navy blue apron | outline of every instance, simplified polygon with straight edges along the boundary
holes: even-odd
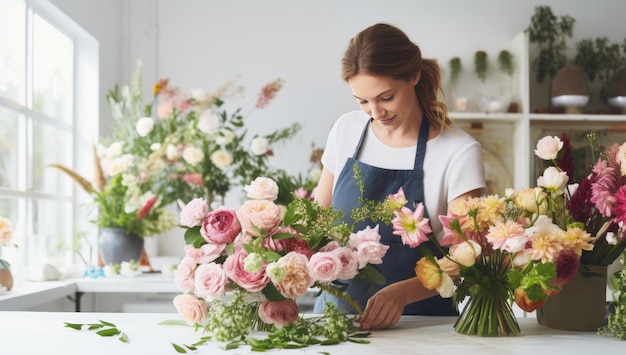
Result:
[[[385,200],[389,194],[396,194],[401,186],[408,200],[407,205],[411,210],[415,210],[415,206],[424,199],[423,173],[423,166],[429,129],[429,121],[423,116],[418,139],[416,155],[413,170],[394,170],[375,167],[361,162],[356,159],[371,120],[366,124],[353,156],[348,159],[339,176],[333,195],[332,204],[335,209],[343,211],[344,219],[347,223],[352,224],[351,214],[353,209],[359,206],[360,190],[354,175],[353,164],[358,165],[365,188],[363,197],[368,200],[381,201]],[[382,264],[368,266],[374,267],[383,274],[388,284],[415,277],[415,264],[422,257],[421,248],[427,246],[437,255],[431,242],[424,243],[414,249],[402,244],[400,237],[392,234],[393,230],[392,226],[378,223],[381,242],[389,247]],[[433,297],[407,305],[403,310],[403,315],[458,315],[450,298],[445,299],[437,295]],[[349,295],[357,300],[362,310],[364,310],[368,299],[375,293],[383,287],[371,283],[366,279],[345,281],[350,284],[346,291]],[[315,301],[314,313],[322,313],[326,302],[330,301],[342,311],[349,313],[357,313],[346,302],[327,293],[323,292]],[[356,225],[356,230],[361,230],[368,226],[374,227],[377,223],[368,220],[360,222]],[[426,210],[423,215],[428,216]]]

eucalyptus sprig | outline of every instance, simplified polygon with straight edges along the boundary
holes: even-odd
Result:
[[[86,330],[92,331],[96,331],[96,334],[105,337],[118,336],[118,340],[125,343],[129,342],[128,336],[123,332],[114,324],[110,322],[99,320],[99,323],[87,323],[85,324],[64,322],[65,327],[71,328],[77,330],[83,330],[83,326],[88,328]]]

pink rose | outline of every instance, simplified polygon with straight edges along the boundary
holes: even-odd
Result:
[[[192,259],[196,264],[206,264],[211,262],[218,258],[225,249],[228,244],[203,244],[199,250],[192,245],[185,245],[184,248],[185,253],[185,257]]]
[[[281,208],[272,202],[267,200],[248,200],[237,210],[236,215],[244,232],[252,236],[260,236],[259,230],[265,233],[269,234],[277,228],[282,220],[283,215]]]
[[[382,264],[382,258],[386,253],[389,247],[388,245],[384,245],[379,242],[371,241],[365,241],[358,244],[356,251],[357,251],[358,261],[359,266],[357,267],[360,269],[364,268],[368,263],[373,264]]]
[[[263,301],[258,310],[259,317],[265,324],[273,324],[279,328],[287,325],[297,320],[299,316],[299,308],[297,303],[293,300],[272,301],[266,300]]]
[[[173,102],[170,100],[163,100],[165,101],[160,101],[157,106],[157,117],[162,120],[170,118],[173,112],[174,106],[173,107]]]
[[[244,260],[247,255],[243,250],[227,257],[223,265],[226,275],[240,286],[251,292],[257,292],[262,290],[270,281],[269,276],[265,273],[266,266],[265,262],[260,271],[255,273],[249,272],[244,269]]]
[[[174,279],[177,286],[183,293],[191,292],[194,288],[194,273],[197,266],[196,261],[190,258],[186,257],[181,260],[174,273]]]
[[[235,211],[226,207],[222,206],[208,213],[202,224],[200,231],[201,234],[208,243],[227,244],[233,242],[235,238],[241,230],[241,227],[236,217]]]
[[[321,247],[319,251],[322,252],[328,252],[336,249],[340,247],[339,243],[336,241],[330,241],[329,243],[322,247]]]
[[[278,196],[279,190],[278,186],[274,180],[264,177],[258,177],[250,184],[244,186],[244,190],[247,192],[247,196],[255,200],[263,200],[274,201]]]
[[[188,294],[181,294],[183,295],[178,295],[173,299],[173,303],[178,313],[189,325],[193,325],[197,324],[201,325],[205,325],[208,317],[208,309],[205,301]]]
[[[285,270],[285,276],[280,280],[274,283],[275,285],[282,295],[288,298],[296,298],[304,295],[313,284],[314,280],[309,273],[308,266],[308,260],[305,255],[295,252],[290,252],[277,261],[278,265]]]
[[[194,186],[204,186],[204,180],[202,174],[198,173],[194,173],[192,174],[183,174],[182,179],[188,184]]]
[[[224,295],[226,291],[226,285],[228,281],[228,278],[221,265],[214,263],[207,264],[203,264],[198,267],[195,272],[195,295],[199,297],[205,297],[208,301],[212,301]]]
[[[184,226],[191,227],[197,226],[201,225],[205,218],[209,210],[208,206],[205,200],[201,198],[195,198],[188,203],[182,210],[180,214],[180,224]]]
[[[329,252],[319,252],[312,255],[309,261],[308,266],[309,273],[317,282],[328,283],[337,279],[342,269],[342,262],[336,254]]]
[[[340,247],[335,249],[330,252],[334,254],[340,259],[341,265],[341,270],[338,276],[339,279],[347,280],[355,277],[358,273],[358,253],[349,247]]]

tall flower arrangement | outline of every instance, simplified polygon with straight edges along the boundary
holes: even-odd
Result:
[[[607,266],[613,263],[622,253],[626,248],[626,142],[616,143],[599,153],[596,161],[582,180],[577,183],[572,182],[572,189],[571,199],[568,200],[567,207],[574,221],[581,223],[586,231],[594,237],[594,249],[583,253],[581,263],[588,265]],[[558,156],[552,161],[558,169],[565,171],[569,167],[562,158],[571,154],[567,136],[562,134],[562,137],[549,137],[543,138],[545,144],[558,145]],[[595,159],[596,135],[592,132],[587,135],[592,155]]]
[[[142,105],[141,84],[142,62],[138,62],[131,85],[109,91],[108,98],[115,119],[121,124],[116,125],[115,139],[128,142],[127,148],[129,153],[142,158],[146,166],[155,168],[155,180],[166,199],[188,201],[195,197],[204,197],[210,205],[214,200],[219,204],[233,187],[240,186],[258,176],[271,175],[276,170],[269,166],[268,159],[273,153],[272,146],[293,137],[300,129],[298,122],[270,133],[249,135],[242,106],[231,111],[227,107],[233,106],[233,100],[242,93],[243,88],[230,81],[212,93],[197,88],[186,92],[170,84],[169,79],[162,79],[154,85],[153,97],[147,105]],[[281,89],[285,82],[277,78],[263,87],[251,111],[265,108]]]
[[[351,225],[337,222],[342,213],[330,208],[324,208],[307,198],[295,197],[286,207],[275,204],[279,191],[276,181],[266,177],[258,177],[245,187],[249,199],[236,209],[224,207],[210,210],[203,198],[192,199],[181,212],[180,223],[185,229],[185,257],[175,270],[175,282],[183,293],[173,300],[178,312],[189,324],[203,327],[212,339],[220,341],[249,340],[249,334],[253,329],[273,331],[269,347],[284,347],[288,343],[294,346],[307,346],[322,337],[331,343],[351,339],[356,331],[352,321],[329,304],[325,313],[325,326],[320,328],[319,319],[303,319],[299,314],[298,299],[312,289],[322,289],[344,299],[359,311],[358,303],[343,293],[347,285],[341,280],[366,277],[377,283],[384,282],[384,278],[369,264],[380,264],[388,247],[379,242],[378,226],[357,231]],[[356,221],[368,216],[382,223],[391,223],[393,203],[391,198],[381,203],[365,202]],[[232,294],[230,303],[223,299]]]
[[[427,289],[435,289],[444,297],[452,297],[457,305],[464,301],[468,302],[454,326],[458,333],[485,336],[502,336],[518,334],[520,330],[508,300],[513,299],[516,304],[525,311],[531,312],[541,307],[549,296],[559,293],[562,287],[576,275],[583,252],[593,249],[593,239],[580,223],[576,223],[571,217],[567,208],[566,190],[568,179],[567,174],[554,167],[548,167],[537,181],[537,187],[518,190],[507,189],[504,196],[492,195],[476,198],[468,198],[450,207],[448,215],[438,216],[444,227],[444,234],[441,240],[432,236],[420,238],[420,243],[431,239],[439,248],[440,252],[437,256],[425,250],[425,256],[416,264],[416,274]],[[557,149],[546,141],[540,141],[535,154],[545,159],[556,159]]]

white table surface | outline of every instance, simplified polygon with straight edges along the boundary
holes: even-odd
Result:
[[[177,354],[170,343],[191,344],[200,339],[200,332],[196,332],[190,327],[157,324],[165,320],[178,319],[177,314],[143,313],[0,312],[0,354],[79,354],[83,355],[110,354]],[[626,348],[626,342],[612,337],[600,336],[593,332],[579,332],[555,330],[539,325],[535,318],[519,318],[521,333],[514,337],[491,338],[461,335],[454,332],[453,325],[456,317],[429,317],[416,316],[403,318],[394,329],[373,331],[369,338],[370,344],[343,343],[331,346],[316,346],[295,350],[275,350],[268,353],[295,354],[317,354],[321,353],[344,354],[516,354],[622,354]],[[82,323],[94,323],[100,320],[116,323],[119,329],[127,334],[130,343],[123,343],[115,338],[104,338],[88,330],[78,331],[65,327],[63,322]],[[199,347],[195,354],[253,354],[247,346],[227,351],[220,348],[219,344],[211,343]]]

